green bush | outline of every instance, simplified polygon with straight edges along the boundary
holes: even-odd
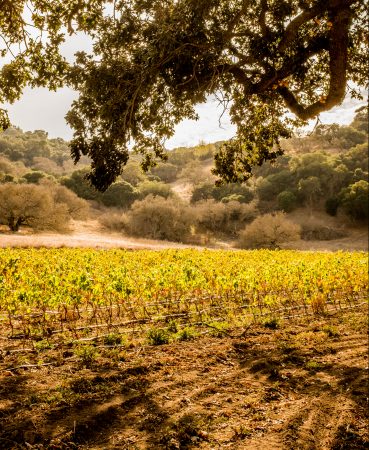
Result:
[[[168,185],[162,182],[158,181],[144,181],[137,186],[141,199],[149,196],[161,197],[166,198],[173,196],[174,193]]]
[[[237,201],[241,203],[248,203],[252,201],[254,197],[254,194],[248,186],[238,183],[233,183],[227,184],[220,186],[216,186],[212,183],[208,182],[204,182],[196,186],[192,192],[191,203],[195,203],[201,201],[209,199],[213,199],[219,202],[221,201],[226,202],[233,201]]]
[[[278,206],[281,210],[282,210],[287,213],[291,212],[296,208],[297,204],[297,198],[295,194],[293,192],[289,191],[283,191],[277,196]]]
[[[153,328],[148,331],[147,336],[147,340],[149,345],[163,345],[169,343],[169,339],[170,339],[168,331],[158,328]]]
[[[96,360],[99,355],[99,354],[97,350],[94,346],[88,345],[83,345],[76,349],[75,354],[79,357],[80,361],[80,363],[83,367],[90,368]]]
[[[89,171],[83,169],[81,170],[74,171],[71,175],[63,177],[60,182],[69,189],[76,193],[79,197],[88,200],[92,200],[101,201],[101,192],[97,191],[94,187],[92,187],[85,177]]]
[[[31,183],[36,184],[47,175],[43,172],[39,171],[32,171],[27,173],[22,176],[21,180],[24,179],[27,183]]]
[[[136,200],[140,197],[139,191],[126,181],[120,181],[112,184],[101,196],[101,201],[105,206],[110,207],[116,207],[126,209],[128,209],[133,203]]]
[[[361,180],[351,185],[345,189],[340,193],[341,202],[344,209],[347,214],[356,220],[368,220],[368,209],[369,205],[368,202],[369,188],[368,190],[369,185],[367,181]]]

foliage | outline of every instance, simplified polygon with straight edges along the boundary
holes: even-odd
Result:
[[[10,230],[16,232],[21,226],[26,225],[38,230],[47,230],[66,231],[71,216],[70,216],[67,204],[58,202],[51,192],[44,186],[34,185],[30,184],[24,185],[19,185],[12,183],[7,183],[0,186],[0,223],[6,224]]]
[[[186,341],[193,340],[196,336],[196,332],[193,328],[189,327],[186,327],[178,331],[176,336],[179,341]]]
[[[161,345],[169,343],[169,334],[166,330],[158,328],[153,328],[148,331],[147,336],[147,340],[150,345]]]
[[[272,214],[267,214],[258,217],[239,234],[239,246],[242,248],[279,248],[279,245],[286,242],[297,240],[300,238],[300,227],[286,218],[284,214],[280,212]]]
[[[4,156],[11,161],[16,162],[22,162],[25,166],[34,168],[49,173],[65,173],[67,168],[70,163],[70,150],[67,142],[60,138],[53,139],[49,139],[47,132],[40,130],[36,130],[32,132],[24,132],[18,128],[11,128],[0,134],[0,154]],[[81,163],[87,164],[87,158],[83,158]],[[41,164],[42,167],[36,167],[37,164]]]
[[[88,200],[97,200],[101,199],[101,193],[99,192],[89,184],[85,178],[86,174],[86,170],[81,169],[81,170],[74,171],[71,175],[63,177],[60,181],[62,185],[66,186],[66,187],[74,192],[81,198]]]
[[[182,168],[189,163],[194,161],[196,162],[203,161],[214,156],[219,143],[211,144],[204,144],[200,143],[200,144],[196,146],[191,148],[181,147],[174,149],[167,153],[168,159],[169,162],[178,167]]]
[[[340,201],[338,197],[329,197],[325,202],[325,212],[331,216],[335,216],[337,215],[337,211],[340,204]]]
[[[28,172],[23,175],[22,177],[27,183],[36,184],[46,176],[46,174],[40,171],[31,171],[33,172]]]
[[[342,191],[340,195],[343,208],[345,209],[346,213],[354,219],[361,220],[368,220],[369,198],[369,191],[368,187],[369,185],[367,181],[361,180],[351,185]]]
[[[163,163],[156,166],[151,169],[151,173],[154,175],[159,177],[162,182],[169,183],[174,182],[177,178],[177,176],[179,172],[179,167],[173,164],[166,162],[168,163]]]
[[[90,345],[82,345],[76,350],[76,354],[80,359],[80,361],[81,365],[87,368],[90,368],[96,360],[99,355],[98,351],[97,350],[94,346]]]
[[[110,208],[107,212],[104,213],[99,216],[99,222],[105,230],[120,232],[127,232],[129,228],[128,225],[128,219],[126,215],[120,210],[115,210]]]
[[[192,220],[190,212],[177,200],[156,196],[148,195],[145,199],[137,201],[133,204],[131,211],[128,214],[128,226],[132,234],[137,236],[174,241],[184,242],[190,233],[190,227]]]
[[[133,186],[137,187],[138,184],[146,180],[146,176],[143,172],[139,165],[138,161],[134,160],[133,157],[132,157],[125,167],[123,172],[120,178],[127,182]]]
[[[269,200],[274,197],[277,197],[282,191],[293,189],[295,177],[293,171],[287,168],[271,174],[264,178],[260,179],[257,185],[257,191],[258,195],[261,200]]]
[[[209,231],[215,233],[225,233],[231,236],[235,236],[240,229],[244,228],[245,224],[249,223],[256,217],[257,213],[256,203],[245,204],[235,201],[231,201],[227,203],[219,203],[214,200],[206,200],[208,201],[199,202],[193,207],[193,211],[196,225],[199,231],[205,232]]]
[[[94,189],[86,179],[87,168],[72,170],[68,158],[67,143],[60,139],[49,139],[46,132],[40,130],[24,133],[16,128],[10,128],[0,136],[0,183],[38,182],[43,185],[52,182],[54,192],[57,183],[68,187],[80,197],[112,208],[114,204],[121,209],[128,209],[134,201],[150,194],[168,197],[174,194],[169,184],[151,180],[163,168],[169,168],[169,172],[176,172],[178,177],[188,173],[189,178],[179,180],[187,185],[195,179],[191,202],[194,206],[194,224],[198,231],[208,233],[224,233],[230,236],[236,233],[255,217],[251,207],[244,222],[235,219],[234,205],[253,199],[252,206],[257,201],[261,212],[280,210],[287,212],[305,205],[312,210],[324,210],[332,215],[349,210],[341,204],[344,194],[350,186],[360,181],[368,181],[368,162],[367,143],[358,144],[347,150],[337,150],[345,146],[345,133],[338,132],[343,127],[318,125],[314,133],[302,138],[294,138],[288,145],[290,154],[282,156],[273,164],[269,162],[255,170],[255,178],[246,184],[233,183],[216,187],[210,177],[209,156],[213,155],[221,144],[200,144],[191,148],[181,148],[168,152],[169,162],[153,169],[148,175],[144,175],[139,165],[141,157],[133,154],[120,179],[103,193]],[[105,227],[118,231],[129,232],[127,219],[120,211],[112,210],[111,215],[105,214],[101,221]],[[351,129],[367,134],[367,108],[361,108],[350,125]],[[196,205],[207,199],[215,199],[220,202],[232,204],[230,209],[219,207],[212,203]],[[319,180],[320,189],[311,193],[308,188],[312,176]],[[57,202],[77,205],[76,200],[69,191],[64,191],[70,200]],[[83,218],[86,214],[85,204],[81,203],[80,215],[74,218]],[[224,225],[228,219],[230,226]],[[208,211],[211,206],[215,211]]]
[[[281,155],[280,139],[291,136],[292,126],[299,125],[342,102],[349,80],[360,86],[366,86],[367,0],[335,0],[303,2],[299,0],[248,1],[168,0],[165,4],[159,1],[145,2],[135,0],[131,2],[115,1],[114,14],[97,15],[93,26],[96,39],[93,56],[80,52],[75,65],[68,73],[68,82],[81,94],[66,117],[75,132],[71,145],[74,160],[86,154],[92,158],[92,170],[88,177],[99,189],[105,189],[118,177],[129,158],[129,143],[134,141],[134,150],[143,154],[142,167],[147,170],[158,158],[167,159],[164,140],[173,135],[175,125],[183,119],[196,119],[194,106],[213,94],[220,96],[224,105],[232,104],[229,110],[232,120],[237,126],[237,136],[222,147],[215,157],[215,173],[227,182],[245,181],[254,166]],[[352,96],[361,96],[354,89]],[[286,115],[289,110],[293,117]]]
[[[166,198],[173,196],[173,192],[170,187],[166,184],[162,182],[156,181],[148,181],[148,180],[138,184],[137,188],[140,194],[141,198],[144,198],[150,195],[153,196],[158,196]]]
[[[207,333],[211,330],[222,336],[235,326],[253,321],[263,322],[266,317],[279,317],[291,314],[292,309],[297,314],[311,313],[318,303],[322,312],[329,308],[343,309],[366,299],[368,286],[368,260],[365,252],[305,252],[260,250],[256,251],[182,250],[149,251],[72,249],[0,249],[0,315],[2,322],[0,333],[4,336],[23,336],[27,339],[45,339],[59,344],[62,339],[74,339],[83,332],[101,335],[102,328],[107,327],[110,341],[116,342],[121,334],[134,336],[138,328],[144,333],[153,328],[152,336],[169,337],[168,321],[180,320],[180,332],[187,327],[198,329],[203,323]],[[88,346],[79,356],[89,364],[90,354],[94,360],[96,347]],[[96,327],[97,318],[100,328]],[[173,334],[174,339],[181,337]],[[169,326],[174,331],[177,327]]]
[[[101,196],[100,200],[105,206],[110,207],[117,207],[127,209],[140,197],[139,191],[126,181],[114,182]]]
[[[279,208],[283,211],[287,213],[292,212],[296,207],[297,202],[297,198],[295,194],[293,192],[289,191],[282,191],[282,192],[278,194],[277,199]]]
[[[248,186],[237,183],[233,183],[225,185],[215,187],[213,183],[205,182],[194,187],[191,198],[191,204],[202,200],[213,199],[217,201],[222,201],[223,199],[227,199],[226,202],[229,201],[231,196],[237,196],[237,200],[241,203],[248,203],[253,200],[254,196],[251,190]]]
[[[304,178],[299,180],[298,187],[299,192],[302,194],[311,210],[312,210],[314,206],[322,195],[321,184],[319,178],[315,176],[309,176],[308,178]]]
[[[104,343],[105,345],[114,346],[121,345],[123,341],[122,335],[118,333],[110,333],[105,336],[104,337]]]
[[[71,146],[74,161],[88,155],[92,161],[91,182],[103,190],[115,181],[129,158],[129,143],[134,142],[134,149],[144,155],[142,165],[146,170],[159,158],[166,158],[165,139],[173,135],[175,125],[185,118],[196,118],[194,106],[213,94],[221,98],[223,105],[233,104],[229,109],[232,120],[237,126],[237,135],[219,150],[215,158],[215,173],[227,181],[245,181],[254,166],[281,154],[280,139],[291,135],[291,128],[342,102],[348,81],[358,86],[365,86],[367,82],[366,62],[368,0],[315,0],[308,2],[297,0],[216,1],[170,0],[166,2],[79,0],[74,2],[5,0],[1,4],[0,29],[2,40],[0,54],[6,61],[0,72],[0,102],[15,102],[26,85],[46,87],[56,89],[66,83],[79,91],[80,95],[66,118],[75,131]],[[75,65],[70,66],[60,54],[60,48],[68,34],[83,32],[95,39],[92,56],[79,51]],[[341,130],[347,147],[365,141],[362,123],[358,122],[356,130]],[[0,130],[10,127],[6,111],[0,108]],[[292,119],[286,115],[287,110],[294,114]],[[361,95],[351,89],[353,97]]]

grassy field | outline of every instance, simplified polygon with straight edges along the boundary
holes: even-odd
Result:
[[[279,449],[367,449],[369,444],[366,428],[368,362],[366,356],[368,265],[367,254],[360,252],[319,253],[287,251],[236,251],[186,250],[143,251],[70,249],[0,249],[0,449],[182,449],[186,448]]]

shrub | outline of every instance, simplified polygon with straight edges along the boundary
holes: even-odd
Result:
[[[117,207],[127,209],[132,205],[134,201],[138,199],[140,195],[139,191],[126,181],[120,181],[112,184],[101,196],[101,201],[105,206],[110,207]]]
[[[190,229],[192,221],[192,216],[189,210],[185,205],[178,201],[170,198],[166,199],[150,195],[143,199],[134,203],[131,210],[128,214],[128,226],[130,233],[134,235],[156,239],[160,239],[180,242],[185,240],[190,233]]]
[[[368,220],[369,197],[369,185],[367,181],[361,180],[351,185],[342,191],[340,195],[341,199],[342,205],[346,213],[354,219],[359,220]]]
[[[130,159],[125,167],[124,167],[122,175],[121,174],[121,179],[136,187],[139,183],[143,182],[146,178],[146,173],[145,175],[140,167],[138,162]]]
[[[88,172],[87,170],[83,169],[75,171],[70,175],[63,177],[61,180],[61,184],[65,186],[69,189],[76,193],[79,197],[88,200],[92,200],[101,201],[101,192],[97,191],[85,178]]]
[[[0,223],[6,224],[10,230],[16,232],[23,225],[29,226],[36,230],[45,230],[66,231],[71,217],[69,212],[68,207],[65,203],[58,203],[55,199],[52,191],[49,187],[31,184],[24,184],[20,185],[11,183],[7,183],[0,186]]]
[[[290,170],[286,169],[282,169],[282,170],[276,173],[268,175],[266,178],[258,178],[256,185],[256,190],[259,198],[264,201],[268,201],[275,200],[278,194],[286,190],[290,190],[294,183],[294,177]]]
[[[39,183],[39,181],[43,179],[46,175],[44,172],[40,171],[32,171],[23,175],[20,181],[23,179],[24,181],[28,183],[35,184]]]
[[[233,183],[227,184],[220,186],[215,186],[214,183],[205,182],[196,186],[192,192],[191,203],[195,203],[201,201],[209,199],[213,199],[220,202],[220,201],[227,202],[233,201],[237,201],[241,203],[249,203],[254,197],[254,196],[251,190],[248,186],[237,183]]]
[[[300,226],[288,220],[283,212],[279,212],[275,213],[270,213],[258,217],[239,234],[239,240],[238,245],[242,248],[269,248],[274,249],[279,247],[282,243],[296,240],[300,238]]]
[[[177,333],[177,339],[180,341],[186,341],[195,339],[195,338],[197,334],[195,330],[193,328],[189,327],[185,327]]]
[[[283,191],[277,196],[278,206],[281,210],[282,210],[287,213],[291,212],[296,208],[297,204],[297,198],[293,192],[289,191]]]
[[[173,192],[170,187],[166,184],[162,182],[158,181],[144,181],[137,186],[141,198],[144,198],[150,195],[153,196],[157,196],[161,197],[166,198],[173,196]]]
[[[180,169],[176,166],[170,163],[162,163],[151,169],[151,173],[155,176],[159,177],[162,181],[166,183],[170,183],[176,180]]]
[[[238,201],[241,203],[248,203],[252,201],[254,197],[254,195],[250,188],[246,185],[238,183],[231,183],[218,186],[214,186],[212,195],[215,200],[220,201],[225,198],[229,198],[229,197],[234,195],[238,197]]]
[[[75,352],[77,356],[78,358],[79,356],[81,366],[88,368],[90,368],[96,360],[99,355],[98,351],[97,350],[94,346],[90,345],[85,345],[78,348],[77,348]]]
[[[301,230],[301,238],[306,241],[313,240],[320,240],[325,241],[343,238],[348,235],[345,231],[336,229],[326,226],[311,223],[307,223],[302,225]]]
[[[147,336],[147,340],[149,345],[163,345],[169,343],[169,334],[166,330],[158,328],[153,328],[148,331]]]
[[[248,223],[252,221],[256,217],[257,213],[256,203],[244,204],[235,201],[231,201],[227,203],[219,203],[214,200],[209,200],[197,203],[192,209],[194,214],[196,227],[201,232],[205,232],[220,233],[234,235]]]
[[[99,222],[101,226],[107,230],[111,231],[122,232],[127,232],[129,229],[128,224],[128,220],[127,215],[122,212],[124,211],[114,210],[110,210],[110,211],[102,214],[99,218]]]
[[[325,202],[325,212],[331,216],[335,216],[337,215],[337,211],[340,204],[340,202],[338,198],[336,197],[330,197],[332,198],[328,198]]]
[[[206,182],[198,185],[194,188],[192,194],[191,199],[191,203],[195,203],[201,201],[207,200],[212,198],[213,188],[214,190],[214,185],[211,183]]]
[[[122,344],[123,340],[122,335],[118,333],[113,333],[113,332],[104,336],[103,341],[105,345],[112,346],[117,346]]]
[[[59,204],[65,204],[67,208],[69,216],[74,219],[86,219],[88,212],[89,207],[87,202],[79,197],[73,192],[64,186],[58,185],[47,181],[42,183],[42,185],[48,188],[52,194],[55,202]]]

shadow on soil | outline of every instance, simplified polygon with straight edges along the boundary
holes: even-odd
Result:
[[[127,430],[132,430],[133,435],[138,431],[145,436],[147,448],[186,449],[200,430],[197,415],[184,415],[176,422],[170,419],[170,415],[155,401],[153,393],[149,392],[151,387],[146,375],[160,369],[161,363],[157,365],[132,367],[110,376],[99,375],[89,378],[78,378],[72,381],[64,395],[68,397],[69,405],[64,398],[57,405],[41,416],[32,417],[32,407],[40,400],[36,395],[32,396],[25,386],[28,376],[16,376],[8,378],[2,384],[0,390],[0,401],[11,401],[11,406],[0,409],[0,449],[23,449],[28,448],[62,450],[67,449],[90,448],[90,445],[97,445],[97,448],[106,448],[104,442],[110,448],[128,449],[132,450],[136,448],[134,441],[126,438],[123,442],[117,442],[116,447],[111,444],[111,437],[117,429],[121,435]],[[83,399],[84,394],[95,395],[96,399]],[[33,399],[35,403],[33,406],[32,401],[25,403],[24,398]],[[112,385],[114,385],[114,393],[108,393]]]
[[[291,392],[303,395],[308,405],[305,410],[292,417],[284,434],[284,444],[286,449],[295,449],[297,444],[300,450],[310,450],[321,448],[314,439],[304,435],[304,442],[298,442],[299,436],[306,421],[318,414],[324,415],[324,408],[328,411],[325,416],[341,402],[343,398],[353,401],[356,406],[355,410],[369,420],[368,407],[369,388],[368,379],[368,369],[342,364],[311,364],[311,358],[315,356],[320,357],[331,353],[331,347],[323,350],[287,348],[283,350],[264,351],[249,349],[249,344],[244,342],[234,343],[234,348],[238,356],[240,366],[247,369],[256,376],[265,376],[270,384],[271,400],[278,400],[278,389],[285,393]],[[355,424],[350,420],[337,426],[330,450],[354,450],[369,449],[369,441],[364,439],[358,434]],[[304,367],[306,371],[303,376],[293,376],[294,372]],[[326,381],[324,375],[337,381],[332,385]],[[314,434],[314,424],[312,424],[310,433]],[[324,417],[322,423],[316,425],[324,426]],[[330,401],[319,400],[324,397]],[[281,371],[288,374],[287,378]],[[309,398],[312,403],[309,407]],[[277,383],[278,388],[274,388]]]
[[[162,376],[163,363],[157,363],[135,366],[124,370],[108,372],[98,368],[87,377],[79,376],[69,380],[56,401],[50,398],[51,391],[47,393],[50,397],[39,397],[37,393],[30,393],[27,383],[31,374],[3,377],[0,386],[0,434],[0,449],[44,449],[63,450],[83,448],[136,449],[135,436],[140,435],[140,444],[144,443],[146,449],[176,449],[197,448],[201,439],[206,439],[201,432],[205,418],[196,413],[184,415],[180,405],[176,406],[179,419],[175,421],[169,411],[161,405],[160,392],[154,390],[153,383]],[[316,442],[330,415],[330,408],[338,407],[344,398],[356,404],[355,410],[367,418],[368,376],[367,370],[345,364],[311,363],[313,359],[332,353],[332,348],[319,350],[288,347],[263,350],[254,346],[249,338],[232,340],[233,350],[227,356],[232,360],[231,379],[240,381],[246,375],[263,382],[265,403],[278,401],[285,393],[306,397],[306,409],[291,417],[283,434],[283,448],[290,449],[309,450],[320,448]],[[351,416],[333,427],[331,450],[357,450],[369,448],[369,442],[362,439]],[[310,435],[306,438],[304,428],[309,416],[312,422]],[[212,388],[212,382],[209,378],[208,389]],[[124,436],[124,441],[119,441],[119,436]],[[197,398],[191,392],[193,402]],[[333,384],[326,380],[335,379]],[[318,424],[319,414],[322,420]]]

